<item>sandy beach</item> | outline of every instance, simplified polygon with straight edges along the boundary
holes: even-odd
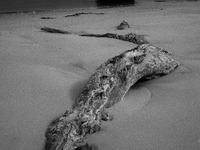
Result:
[[[101,132],[89,135],[85,141],[91,144],[95,144],[99,150],[200,150],[200,144],[200,28],[200,1],[186,1],[148,2],[142,1],[136,6],[94,9],[63,10],[47,12],[37,12],[9,14],[0,14],[0,116],[1,120],[0,125],[0,149],[5,150],[43,150],[45,139],[45,132],[50,122],[66,110],[71,107],[91,75],[97,67],[108,59],[125,51],[135,47],[136,45],[129,42],[106,38],[84,37],[78,36],[79,33],[94,33],[101,34],[109,32],[112,33],[124,34],[132,32],[144,35],[151,44],[162,47],[173,53],[173,57],[182,64],[173,72],[166,76],[156,79],[144,82],[138,83],[131,88],[123,100],[109,109],[110,114],[114,115],[114,121],[102,122],[103,129]],[[70,35],[47,33],[43,32],[39,29],[45,26],[69,31],[76,33]],[[116,30],[116,26],[120,24],[125,19],[132,27],[124,30]],[[66,17],[65,16],[83,12],[88,14],[78,16]],[[49,19],[41,19],[41,17],[53,17]],[[102,13],[104,14],[98,15],[94,13]]]

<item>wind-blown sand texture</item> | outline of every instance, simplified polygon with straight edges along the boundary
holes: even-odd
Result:
[[[45,142],[45,132],[50,122],[72,106],[89,78],[98,66],[110,58],[136,46],[129,42],[108,38],[83,37],[76,35],[67,34],[67,35],[45,33],[40,31],[41,27],[48,26],[53,28],[82,33],[93,33],[97,34],[108,33],[115,33],[123,35],[131,32],[145,36],[149,42],[156,46],[165,48],[173,53],[175,59],[179,61],[181,65],[173,72],[168,75],[158,79],[145,82],[136,83],[127,93],[123,100],[108,109],[110,115],[114,115],[113,121],[102,122],[103,131],[92,134],[85,138],[85,142],[96,145],[99,150],[169,150],[199,150],[200,146],[199,140],[200,138],[200,79],[199,44],[200,36],[199,32],[200,26],[200,22],[199,18],[200,12],[200,2],[164,2],[160,3],[142,2],[135,6],[131,7],[103,9],[93,9],[88,12],[100,13],[104,13],[104,15],[82,15],[78,17],[65,17],[63,16],[83,12],[87,12],[89,10],[73,11],[62,11],[56,12],[2,15],[0,17],[0,85],[0,112],[1,116],[0,131],[0,147],[4,150],[43,150]],[[123,20],[127,20],[131,28],[116,31],[116,26]],[[55,17],[55,19],[39,19],[46,16],[51,17]]]

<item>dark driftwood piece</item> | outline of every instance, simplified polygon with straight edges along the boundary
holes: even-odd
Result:
[[[118,30],[122,30],[128,28],[130,28],[130,26],[126,20],[124,20],[120,23],[121,24],[116,27]]]
[[[79,96],[74,106],[70,109],[66,110],[66,112],[51,123],[46,132],[46,141],[45,150],[90,150],[95,149],[88,145],[83,145],[83,141],[86,135],[97,132],[101,129],[101,121],[109,120],[109,116],[106,112],[106,108],[113,106],[117,102],[121,101],[131,86],[135,84],[140,78],[147,79],[152,79],[169,73],[175,69],[179,64],[179,63],[172,58],[172,54],[164,49],[148,44],[142,44],[130,50],[128,50],[123,53],[108,60],[99,67],[93,74],[85,86],[82,92]]]
[[[90,14],[99,15],[103,15],[105,13],[93,13],[91,12],[87,13],[81,12],[83,13],[76,13],[71,15],[67,15],[64,17],[77,17],[81,15],[86,15]]]
[[[58,29],[46,27],[42,27],[41,30],[46,32],[53,33],[66,34],[73,34],[70,32]]]
[[[40,19],[55,19],[57,17],[40,17]]]
[[[108,33],[104,34],[83,34],[79,36],[87,36],[100,38],[104,37],[109,38],[119,39],[120,40],[127,41],[131,42],[135,44],[148,44],[149,42],[145,39],[143,35],[138,35],[134,33],[130,33],[123,35],[119,35],[115,33]]]
[[[135,44],[148,44],[149,42],[145,39],[143,35],[138,35],[134,33],[130,33],[123,35],[119,35],[115,33],[108,33],[104,34],[77,34],[80,36],[94,37],[101,38],[112,38],[131,42]],[[76,34],[78,33],[73,33],[68,31],[52,28],[46,27],[42,27],[41,30],[46,32],[53,33],[68,34]]]

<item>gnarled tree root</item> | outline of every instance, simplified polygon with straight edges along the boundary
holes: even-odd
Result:
[[[95,149],[87,144],[83,146],[83,141],[86,135],[99,131],[101,127],[101,120],[107,120],[108,116],[105,111],[107,107],[108,108],[112,106],[116,103],[122,100],[125,95],[131,86],[135,84],[138,80],[142,78],[147,79],[152,79],[162,75],[166,75],[175,69],[179,64],[179,63],[172,58],[172,54],[164,49],[148,44],[144,44],[136,47],[123,53],[108,60],[99,67],[90,78],[76,102],[72,109],[67,110],[63,115],[59,117],[51,123],[46,133],[46,141],[45,150],[84,150]]]

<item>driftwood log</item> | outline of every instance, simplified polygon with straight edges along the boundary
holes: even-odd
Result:
[[[144,38],[144,35],[138,35],[134,33],[129,33],[124,35],[120,35],[115,33],[108,33],[104,34],[83,34],[79,36],[87,36],[91,37],[104,38],[102,37],[106,38],[110,38],[117,39],[125,41],[131,42],[135,44],[146,44],[150,43]]]
[[[123,53],[108,60],[99,67],[93,74],[85,86],[82,92],[79,96],[74,106],[70,109],[66,110],[66,112],[51,123],[46,132],[46,141],[45,150],[90,150],[95,149],[87,144],[83,145],[83,141],[87,134],[95,133],[101,129],[101,120],[109,120],[109,116],[106,112],[106,108],[108,108],[112,106],[116,103],[122,100],[131,86],[135,84],[138,80],[143,79],[152,79],[169,73],[175,69],[179,64],[179,63],[172,58],[172,54],[164,49],[148,44],[142,44],[130,50],[128,50]]]
[[[59,29],[52,28],[48,27],[42,27],[41,30],[45,32],[52,33],[66,34],[73,34],[71,32]]]
[[[40,17],[40,19],[55,19],[57,17]]]
[[[149,42],[145,39],[144,35],[138,35],[134,33],[130,33],[123,35],[121,35],[114,33],[97,34],[90,34],[84,33],[86,34],[78,34],[80,36],[94,37],[101,38],[112,38],[125,41],[131,42],[135,44],[148,44]],[[58,29],[47,27],[42,27],[41,30],[45,32],[51,33],[68,34],[76,34],[78,33],[66,31],[64,30]]]

